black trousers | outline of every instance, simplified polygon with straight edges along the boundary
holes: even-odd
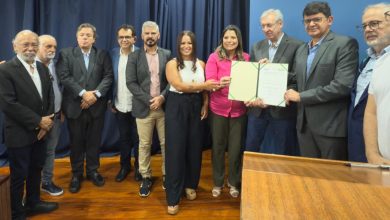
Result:
[[[189,188],[196,189],[199,183],[202,157],[202,124],[201,117],[202,95],[197,93],[193,94],[179,94],[170,92],[167,99],[165,112],[166,150],[165,162],[166,164],[166,196],[168,205],[171,206],[178,204],[184,188]]]
[[[131,114],[131,112],[124,113],[119,111],[117,111],[115,115],[117,120],[120,138],[119,137],[120,151],[120,161],[121,167],[130,170],[131,152],[133,148],[134,150],[135,161],[134,163],[135,169],[138,169],[138,151],[139,139],[135,119]]]
[[[93,118],[88,110],[83,110],[80,116],[76,119],[68,119],[68,126],[71,146],[70,147],[70,156],[72,171],[73,175],[80,176],[84,175],[84,158],[86,161],[86,174],[88,175],[98,169],[100,165],[99,160],[99,148],[100,148],[102,132],[104,124],[104,115],[100,116],[102,117]]]
[[[25,187],[26,189],[26,205],[33,205],[40,201],[40,194],[41,172],[45,161],[46,153],[46,149],[45,145],[43,141],[39,141],[27,146],[15,148],[7,148],[8,154],[10,171],[11,183],[10,187],[11,195],[11,200],[12,218],[17,218],[25,215],[24,207],[23,207],[22,203],[24,192]]]

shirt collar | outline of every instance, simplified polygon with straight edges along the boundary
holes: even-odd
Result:
[[[80,48],[81,51],[84,56],[88,56],[89,57],[91,51],[91,47],[88,51],[89,52],[85,52]]]
[[[135,46],[133,45],[132,44],[131,52],[134,52],[135,50]],[[120,55],[124,55],[122,51],[122,48],[120,48]]]
[[[157,54],[159,47],[156,47],[155,53]],[[144,49],[145,53],[147,53],[147,50],[145,46]]]
[[[310,43],[308,43],[309,49],[313,49],[312,48],[320,46],[322,42],[323,42],[325,38],[329,33],[330,31],[326,34],[325,33],[323,37],[322,35],[322,37],[315,45],[311,46],[311,45],[312,40],[308,42]]]
[[[390,45],[389,45],[383,49],[379,55],[378,56],[372,47],[369,47],[367,50],[367,55],[371,58],[376,59],[374,58],[378,58],[387,53],[390,51]]]
[[[273,45],[272,41],[270,40],[268,40],[268,43],[270,47],[274,46],[272,47],[277,48],[279,47],[277,46],[279,46],[282,39],[284,35],[283,31],[281,35],[275,44]]]

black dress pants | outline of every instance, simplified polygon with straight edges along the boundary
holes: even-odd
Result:
[[[166,194],[167,202],[169,206],[177,205],[185,188],[197,189],[200,177],[202,156],[202,133],[203,135],[201,117],[202,95],[197,93],[181,94],[170,92],[167,99],[165,112],[166,150],[165,158],[166,168]]]

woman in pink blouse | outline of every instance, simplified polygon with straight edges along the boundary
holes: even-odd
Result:
[[[211,129],[213,145],[212,148],[212,154],[213,176],[214,186],[212,190],[212,195],[216,197],[220,196],[224,184],[225,164],[225,152],[227,148],[229,166],[228,179],[229,192],[232,197],[238,197],[239,193],[239,188],[241,177],[241,160],[242,156],[241,145],[243,141],[244,132],[246,127],[246,109],[244,103],[239,101],[228,100],[228,95],[230,79],[231,64],[233,60],[249,61],[249,55],[243,52],[242,39],[241,33],[238,27],[234,25],[228,25],[222,33],[222,37],[218,46],[214,53],[210,55],[206,65],[206,80],[214,79],[220,82],[219,88],[211,92],[210,97],[211,123]]]

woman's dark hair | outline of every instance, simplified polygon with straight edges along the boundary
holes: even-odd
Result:
[[[235,55],[237,55],[237,60],[243,61],[244,59],[243,54],[243,50],[242,35],[240,30],[237,26],[233,25],[229,25],[227,26],[226,26],[222,33],[219,43],[219,45],[216,49],[217,54],[218,52],[218,57],[221,59],[227,59],[228,57],[226,50],[223,46],[223,40],[224,36],[227,31],[233,31],[236,33],[238,42],[238,45],[235,51]]]
[[[191,56],[191,60],[193,63],[192,67],[192,71],[196,71],[196,63],[197,59],[196,54],[196,40],[195,35],[193,32],[186,30],[180,33],[177,38],[177,46],[176,44],[177,50],[177,57],[176,62],[177,60],[177,66],[178,70],[183,69],[184,67],[184,61],[181,53],[180,52],[181,42],[183,37],[185,36],[189,36],[192,44],[192,50],[190,56]]]

